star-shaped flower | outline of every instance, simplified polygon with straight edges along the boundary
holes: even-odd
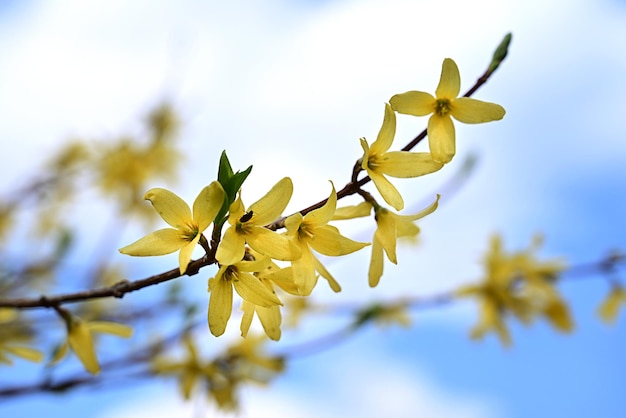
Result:
[[[217,337],[223,334],[232,312],[233,300],[233,287],[244,300],[256,305],[267,308],[282,304],[271,288],[262,283],[260,279],[253,274],[266,269],[270,264],[271,260],[267,257],[252,261],[246,261],[242,260],[232,265],[222,265],[214,278],[209,279],[210,300],[208,310],[208,322],[211,333]]]
[[[361,138],[361,145],[364,151],[361,166],[367,173],[386,202],[397,210],[403,209],[404,202],[399,192],[384,175],[400,178],[410,178],[420,176],[434,172],[442,168],[443,164],[434,161],[429,153],[418,153],[403,151],[388,152],[394,139],[396,128],[396,118],[394,112],[389,104],[385,104],[385,116],[376,141],[369,146],[365,138]]]
[[[243,259],[246,243],[253,249],[259,253],[278,260],[293,260],[300,257],[300,250],[292,243],[290,238],[265,228],[265,226],[279,218],[290,200],[293,190],[291,178],[285,177],[278,182],[268,193],[259,200],[251,205],[246,212],[240,195],[230,206],[228,221],[231,226],[226,230],[215,256],[221,265],[231,265]]]
[[[375,215],[377,226],[372,245],[372,254],[368,276],[370,286],[375,287],[378,283],[382,275],[384,266],[383,251],[392,263],[397,264],[396,249],[397,238],[404,237],[413,237],[417,235],[420,230],[413,222],[422,218],[435,211],[438,205],[439,196],[437,196],[437,200],[429,206],[421,211],[412,215],[402,215],[396,214],[383,207],[375,208]]]
[[[472,124],[488,122],[502,119],[505,114],[504,108],[497,104],[464,97],[458,97],[460,90],[460,77],[458,67],[452,59],[446,58],[443,63],[441,76],[434,98],[431,94],[419,91],[411,91],[395,95],[390,100],[391,107],[398,113],[418,116],[433,115],[429,118],[427,130],[431,154],[433,159],[442,163],[450,162],[455,154],[455,129],[451,117],[453,117],[460,122]]]
[[[369,243],[356,242],[341,235],[336,227],[328,225],[336,210],[337,197],[334,185],[331,194],[323,206],[302,216],[299,212],[288,217],[285,221],[288,236],[292,236],[303,254],[299,259],[292,261],[294,281],[301,295],[305,296],[310,294],[317,281],[316,271],[329,281],[332,289],[336,291],[340,291],[340,286],[332,276],[315,256],[311,249],[328,256],[339,256],[349,254],[369,245]]]
[[[218,182],[214,181],[203,189],[194,201],[193,208],[193,213],[187,204],[175,194],[167,190],[160,188],[151,189],[145,194],[144,199],[149,200],[163,219],[174,228],[167,228],[158,230],[119,250],[121,253],[133,256],[154,256],[168,254],[180,250],[179,259],[180,274],[184,274],[191,259],[191,256],[203,233],[213,221],[224,201],[224,190]]]

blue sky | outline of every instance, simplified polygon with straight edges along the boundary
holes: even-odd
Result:
[[[510,248],[524,248],[536,231],[545,233],[545,255],[562,255],[575,262],[593,261],[615,247],[626,248],[626,172],[626,129],[623,124],[626,107],[626,53],[626,6],[624,2],[575,0],[508,2],[486,0],[435,2],[388,0],[306,2],[281,0],[216,2],[182,1],[13,2],[0,11],[0,138],[19,139],[21,147],[7,144],[0,187],[7,188],[25,174],[48,151],[70,136],[99,137],[137,129],[136,121],[155,102],[168,97],[179,107],[185,124],[181,139],[189,160],[174,190],[189,201],[214,175],[220,150],[227,149],[235,167],[255,166],[244,192],[245,202],[252,202],[284,175],[292,177],[296,189],[288,210],[296,210],[328,195],[328,179],[344,185],[354,160],[360,156],[359,136],[374,139],[382,122],[383,104],[393,94],[413,89],[435,91],[443,58],[451,57],[459,64],[464,90],[481,74],[495,45],[509,30],[514,36],[508,60],[476,97],[502,104],[508,113],[501,123],[457,127],[458,160],[471,153],[479,156],[478,168],[465,187],[422,223],[421,246],[400,249],[398,267],[388,267],[379,287],[372,291],[366,285],[367,251],[329,265],[345,289],[338,297],[319,286],[314,297],[328,301],[367,300],[441,291],[481,277],[479,261],[491,233],[501,232]],[[578,323],[573,336],[557,335],[542,323],[528,329],[513,326],[515,348],[504,351],[492,337],[478,344],[467,340],[467,331],[476,319],[474,305],[468,304],[417,315],[413,329],[368,329],[348,342],[322,354],[293,361],[288,372],[268,390],[251,389],[244,394],[244,417],[272,416],[390,416],[487,417],[620,416],[626,407],[624,354],[626,347],[624,319],[612,328],[597,322],[593,312],[607,289],[600,280],[563,285]],[[0,404],[1,416],[119,417],[124,416],[200,416],[213,410],[200,399],[185,405],[178,400],[174,383],[155,382],[120,390],[79,392],[61,397],[41,396]],[[408,201],[407,212],[430,200],[455,170],[450,169],[422,179],[396,182]],[[176,264],[175,258],[127,260],[136,279]],[[397,144],[424,128],[425,118],[398,117]],[[369,239],[370,228],[344,228],[347,235]],[[128,230],[128,242],[147,232],[139,227]],[[312,325],[311,333],[321,333],[323,325]],[[207,334],[202,341],[216,344]]]

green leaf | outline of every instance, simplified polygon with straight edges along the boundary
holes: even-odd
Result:
[[[233,176],[233,173],[231,165],[226,154],[226,152],[224,149],[220,157],[218,173],[218,180],[224,188],[226,182]]]
[[[234,173],[231,165],[225,151],[223,151],[220,158],[218,174],[218,181],[222,186],[226,194],[224,202],[216,217],[216,224],[223,223],[230,206],[235,201],[238,192],[252,170],[252,165],[242,172],[238,171]]]

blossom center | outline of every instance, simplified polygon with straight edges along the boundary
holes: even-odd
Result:
[[[314,235],[313,231],[307,226],[303,224],[298,228],[298,237],[300,240],[307,241],[313,239]]]
[[[183,239],[187,241],[193,241],[193,239],[195,239],[199,232],[199,230],[198,226],[190,223],[186,223],[181,229],[181,234]]]
[[[435,113],[439,116],[446,116],[451,110],[451,103],[449,99],[437,99],[435,103]]]
[[[253,211],[249,211],[242,215],[238,221],[236,226],[236,230],[241,233],[246,233],[250,232],[251,228],[250,226],[245,224],[253,217]]]

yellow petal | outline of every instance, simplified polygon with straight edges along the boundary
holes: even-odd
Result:
[[[461,122],[471,124],[488,122],[502,119],[506,113],[504,108],[497,104],[478,100],[470,98],[460,98],[453,101],[452,105],[451,114],[454,118]]]
[[[18,312],[16,309],[8,308],[0,308],[0,324],[10,322],[14,320],[18,317]]]
[[[288,236],[279,234],[263,227],[255,227],[254,232],[247,235],[246,240],[250,246],[252,248],[260,253],[277,260],[290,261],[299,258],[301,255],[300,249],[296,246]]]
[[[237,233],[235,227],[229,227],[225,232],[216,252],[216,258],[221,265],[232,265],[242,260],[245,252],[245,239],[243,235]]]
[[[313,261],[313,256],[310,250],[306,244],[303,244],[300,258],[292,262],[292,278],[298,291],[298,295],[307,296],[311,293],[317,282],[317,278]]]
[[[32,362],[41,362],[43,359],[43,353],[40,351],[32,348],[21,346],[2,346],[2,350],[10,353],[16,356]]]
[[[228,222],[232,225],[236,225],[238,221],[245,213],[245,208],[241,198],[241,191],[239,191],[237,199],[230,205],[229,209],[229,213]]]
[[[87,371],[92,374],[99,374],[100,368],[96,355],[91,333],[86,323],[83,320],[73,319],[68,335],[68,341],[69,345],[82,363]]]
[[[195,238],[190,242],[181,248],[179,255],[179,270],[181,275],[185,273],[190,262],[192,254],[198,243],[200,238],[201,234],[197,234]]]
[[[383,254],[383,249],[381,243],[374,237],[372,244],[372,252],[368,275],[369,285],[371,287],[376,287],[379,282],[383,272],[384,263]]]
[[[316,269],[320,274],[323,277],[329,282],[329,285],[334,292],[341,292],[341,287],[335,279],[327,270],[319,260],[312,254],[313,263]]]
[[[411,238],[416,236],[420,233],[420,228],[411,221],[406,221],[398,219],[397,218],[396,223],[397,238]]]
[[[332,190],[330,195],[325,204],[321,207],[310,212],[304,216],[304,221],[308,226],[312,227],[316,227],[321,226],[327,224],[331,220],[336,209],[337,198],[336,193],[334,186],[331,181]]]
[[[574,327],[574,323],[566,303],[559,299],[552,299],[549,304],[545,307],[544,314],[553,326],[560,331],[567,332],[573,331]]]
[[[233,279],[233,286],[237,292],[243,299],[260,306],[267,307],[278,305],[282,305],[280,299],[260,281],[260,279],[250,273],[238,272],[236,275],[237,279]]]
[[[378,226],[375,232],[374,240],[379,242],[385,251],[389,260],[395,264],[397,264],[396,251],[396,240],[397,236],[396,225],[396,221],[393,215],[385,209],[380,209],[376,215],[376,219]]]
[[[263,278],[270,281],[278,286],[283,290],[288,293],[294,295],[300,295],[299,291],[294,281],[293,267],[286,267],[279,270],[271,272],[272,273],[262,275]]]
[[[369,146],[366,139],[364,138],[360,138],[360,143],[362,148],[364,152],[363,156],[361,160],[361,168],[364,170],[368,170],[370,152],[369,151]]]
[[[290,235],[297,235],[298,231],[299,228],[303,221],[303,216],[298,212],[292,215],[291,215],[285,219],[285,227]]]
[[[375,154],[381,154],[385,152],[389,149],[393,142],[396,130],[396,119],[395,114],[390,105],[386,103],[385,106],[385,113],[383,122],[376,140],[371,146],[369,151],[370,155]]]
[[[289,177],[285,177],[278,182],[266,195],[249,207],[249,211],[254,212],[250,222],[256,225],[263,226],[272,222],[279,218],[286,207],[291,197],[293,190],[293,185],[291,180]]]
[[[618,286],[613,286],[610,292],[602,303],[598,308],[597,313],[604,322],[609,323],[613,323],[617,318],[619,314],[620,307],[626,306],[626,291],[622,287]]]
[[[119,250],[119,252],[125,254],[133,256],[155,256],[169,254],[178,250],[189,242],[182,237],[178,230],[170,228],[166,228],[154,232]]]
[[[432,204],[415,214],[409,215],[401,215],[393,214],[396,220],[407,221],[414,221],[422,218],[434,212],[438,207],[438,203],[441,196],[438,194],[435,201]]]
[[[225,192],[219,182],[214,181],[203,189],[199,194],[193,204],[193,218],[198,227],[198,232],[201,233],[208,228],[215,218],[224,201]]]
[[[241,271],[249,273],[255,273],[260,272],[268,268],[272,263],[271,258],[265,257],[259,255],[257,259],[252,261],[241,261],[235,264],[238,271]]]
[[[66,341],[54,348],[52,356],[48,364],[52,365],[56,364],[66,356],[68,351],[69,345]]]
[[[400,151],[386,153],[384,161],[379,164],[379,169],[386,174],[392,177],[403,178],[411,178],[420,176],[437,171],[443,167],[442,163],[434,161],[430,153],[420,153]]]
[[[256,307],[256,311],[260,321],[267,336],[271,339],[275,341],[280,340],[281,334],[281,329],[280,327],[282,319],[280,309],[278,306],[273,306],[268,308],[260,307]]]
[[[241,336],[245,338],[247,336],[253,317],[255,310],[255,305],[245,300],[242,300],[241,308],[239,309],[243,312],[242,319],[240,325]]]
[[[359,250],[370,244],[367,243],[357,242],[341,235],[334,228],[327,225],[324,227],[315,228],[315,234],[309,244],[314,250],[322,254],[330,256],[339,256],[349,254]]]
[[[189,223],[192,219],[191,211],[188,205],[177,195],[165,189],[159,188],[149,189],[144,196],[144,200],[149,200],[153,205],[155,209],[166,222],[173,227],[178,228]]]
[[[222,279],[222,275],[227,267],[221,267],[216,277],[209,280],[210,297],[208,311],[208,323],[210,331],[214,336],[219,336],[223,334],[232,312],[233,294],[232,286],[230,282]]]
[[[390,104],[395,111],[401,114],[407,114],[417,116],[424,116],[433,113],[435,109],[435,99],[431,94],[419,91],[411,91],[394,95],[390,100]]]
[[[184,399],[188,400],[191,398],[192,392],[199,374],[192,371],[186,371],[181,375],[180,382],[181,391],[182,391]]]
[[[336,210],[331,220],[344,220],[356,218],[361,217],[369,216],[371,212],[372,206],[369,202],[364,201],[357,205],[344,207],[336,209]]]
[[[442,65],[442,71],[439,84],[436,91],[436,97],[441,98],[454,99],[459,95],[460,89],[460,76],[458,68],[455,62],[451,58],[446,58]]]
[[[452,121],[450,117],[441,117],[433,114],[429,119],[427,130],[428,134],[430,150],[433,160],[444,164],[451,161],[456,152],[455,147],[455,129]]]
[[[125,338],[130,338],[133,333],[133,328],[123,324],[107,321],[93,321],[86,323],[89,330],[94,332],[105,333]]]
[[[402,210],[404,207],[404,202],[401,195],[398,191],[383,175],[376,172],[372,170],[368,170],[368,174],[374,183],[377,189],[383,198],[386,202],[397,210]]]

